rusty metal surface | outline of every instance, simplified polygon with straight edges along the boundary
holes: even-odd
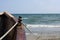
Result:
[[[16,25],[16,27],[3,40],[26,40],[26,36],[25,36],[25,30],[24,30],[24,27],[21,23],[20,21],[22,21],[21,19],[16,19],[16,18],[14,18],[15,17],[6,12],[5,12],[2,15],[0,15],[0,38],[1,36],[4,35],[5,32],[8,31],[16,22],[19,22],[19,24],[18,25]],[[20,21],[19,21],[20,20]]]
[[[7,31],[14,25],[16,21],[15,22],[15,18],[13,18],[9,16],[8,17],[5,13],[2,15],[0,15],[0,37]],[[3,39],[4,40],[16,40],[16,27]]]

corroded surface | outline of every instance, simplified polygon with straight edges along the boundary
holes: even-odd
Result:
[[[6,32],[15,24],[15,20],[13,18],[9,17],[8,17],[4,14],[2,15],[0,15],[0,37]],[[16,40],[16,27],[3,39],[4,40]]]
[[[6,12],[5,12],[1,14],[0,15],[0,37],[6,33],[16,22],[20,22],[18,23],[20,24],[16,25],[14,29],[4,38],[2,39],[5,40],[26,40],[25,31],[23,25],[22,26],[21,22],[20,23],[21,20],[20,18],[20,21],[16,20],[18,19],[13,18],[15,17]]]

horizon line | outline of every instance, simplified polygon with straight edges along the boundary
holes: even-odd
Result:
[[[60,14],[60,13],[10,13],[13,14]]]

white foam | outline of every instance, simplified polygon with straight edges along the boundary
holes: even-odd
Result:
[[[31,33],[26,33],[26,35],[31,35]],[[38,33],[33,33],[33,35],[38,35]]]
[[[24,19],[29,19],[27,18],[21,18]]]
[[[60,27],[60,25],[45,25],[33,24],[27,24],[27,27]]]

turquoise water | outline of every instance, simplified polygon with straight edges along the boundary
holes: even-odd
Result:
[[[59,33],[60,35],[60,14],[13,14],[14,16],[18,18],[18,16],[21,16],[23,21],[23,23],[27,24],[27,27],[34,33]],[[27,29],[26,32],[29,32]],[[56,29],[56,27],[57,27],[57,28]]]
[[[60,14],[12,14],[18,18],[18,16],[21,16],[23,18],[23,22],[27,24],[50,24],[53,25],[53,24],[57,25],[55,24],[59,25],[60,23]]]

